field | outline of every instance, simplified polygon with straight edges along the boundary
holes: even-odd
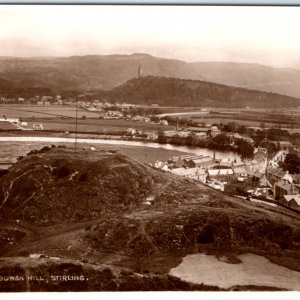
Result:
[[[180,118],[185,119],[189,119],[198,122],[204,122],[208,124],[218,123],[222,123],[235,122],[250,127],[260,127],[262,122],[264,122],[266,128],[278,127],[279,125],[281,129],[286,129],[292,133],[300,131],[300,109],[290,110],[285,109],[280,111],[276,110],[249,109],[225,109],[220,108],[211,110],[209,113],[204,113],[200,111],[198,115],[195,111],[190,110],[190,114],[187,112],[182,112],[175,115],[173,112],[172,116],[174,117],[178,116]]]
[[[287,130],[291,133],[300,132],[300,109],[289,110],[261,109],[229,109],[221,108],[207,109],[207,111],[201,111],[200,108],[154,107],[163,113],[170,114],[178,113],[177,116],[182,119],[189,119],[198,122],[204,122],[207,124],[235,122],[250,127],[260,128],[263,121],[265,128],[279,127]],[[75,120],[76,113],[75,107],[63,105],[40,106],[34,105],[0,105],[0,113],[5,115],[8,118],[21,118],[28,123],[27,129],[32,129],[33,123],[43,123],[44,130],[66,132],[76,131]],[[164,126],[156,124],[147,123],[122,120],[109,120],[99,119],[99,114],[96,112],[89,112],[79,108],[77,113],[78,119],[78,124],[77,128],[78,132],[86,132],[98,134],[107,134],[122,135],[127,128],[133,128],[145,131],[172,130],[175,126]],[[0,124],[0,129],[16,129],[11,125],[4,125]],[[146,110],[153,107],[146,106]],[[199,114],[195,114],[198,110]]]
[[[16,129],[16,127],[12,124],[5,122],[0,122],[0,130],[9,130]]]
[[[0,113],[5,115],[8,118],[20,118],[29,124],[24,128],[32,129],[33,123],[43,123],[44,130],[63,131],[75,131],[76,129],[75,120],[76,112],[74,107],[58,105],[45,106],[19,105],[12,105],[8,106],[4,105],[0,105]],[[161,129],[173,129],[175,126],[166,126],[155,124],[140,122],[121,120],[106,120],[98,118],[99,114],[96,112],[89,112],[79,108],[78,113],[77,128],[78,132],[90,132],[103,134],[107,134],[111,133],[116,134],[122,134],[128,128],[133,128],[145,131],[157,131]],[[3,129],[15,129],[15,127],[11,125],[4,125]]]
[[[54,117],[52,118],[60,117],[64,117],[75,118],[76,114],[76,110],[75,107],[63,105],[51,105],[47,106],[35,105],[0,105],[0,113],[3,114],[8,118],[18,118],[20,117],[24,119],[29,118],[41,118]],[[82,109],[78,109],[78,118],[82,118],[84,115],[88,118],[97,118],[99,114],[96,112],[89,112]]]
[[[115,120],[93,119],[78,119],[77,124],[77,128],[79,132],[92,132],[103,133],[103,134],[112,132],[119,133],[124,133],[125,130],[129,128],[133,128],[145,131],[157,131],[161,129],[170,130],[174,128],[174,126],[166,126],[155,124],[140,122],[121,120]],[[75,123],[75,119],[64,119],[66,120],[45,118],[43,119],[39,119],[35,121],[31,119],[28,122],[28,128],[32,128],[32,123],[42,123],[45,130],[66,131],[75,131],[76,126]]]

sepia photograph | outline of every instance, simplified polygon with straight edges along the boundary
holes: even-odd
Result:
[[[150,5],[4,5],[0,7],[0,297],[6,294],[28,292],[188,292],[246,292],[300,292],[300,6]]]

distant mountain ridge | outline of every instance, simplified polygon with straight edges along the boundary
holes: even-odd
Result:
[[[100,93],[102,97],[113,102],[123,102],[141,104],[158,104],[164,106],[187,106],[226,107],[236,108],[241,107],[259,107],[263,108],[272,107],[296,107],[300,105],[299,99],[288,96],[229,86],[203,81],[161,77],[149,76],[131,79],[124,84],[117,87],[109,91]]]
[[[198,72],[204,76],[204,73],[207,81],[240,87],[282,94],[296,97],[300,97],[300,70],[284,68],[274,68],[260,64],[250,63],[220,62],[196,62],[198,63],[190,63]]]
[[[36,57],[30,58],[0,57],[0,79],[5,80],[18,89],[27,88],[39,88],[50,89],[53,93],[68,90],[86,91],[87,90],[109,90],[116,87],[137,76],[137,69],[140,64],[142,76],[170,77],[174,78],[198,80],[206,81],[282,94],[300,98],[300,70],[276,68],[256,64],[225,62],[198,62],[188,63],[182,60],[162,58],[143,53],[135,53],[130,55],[115,54],[111,55],[94,55],[63,57]],[[0,94],[4,93],[0,88]]]

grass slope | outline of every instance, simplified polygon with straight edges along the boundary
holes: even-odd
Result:
[[[163,275],[178,264],[183,256],[192,253],[203,252],[224,257],[236,264],[238,254],[250,252],[265,256],[274,262],[295,270],[299,271],[300,247],[300,221],[298,215],[286,211],[282,208],[274,208],[229,197],[208,188],[195,181],[158,171],[120,154],[94,153],[90,151],[74,152],[64,149],[52,149],[32,154],[21,160],[0,179],[1,201],[1,230],[0,234],[2,255],[15,257],[26,256],[30,253],[40,253],[80,262],[84,265],[109,264],[112,269],[124,268],[140,274]],[[131,288],[138,290],[158,289],[156,290],[173,289],[166,276],[163,280],[153,277],[161,283],[157,285],[144,286],[141,282]],[[7,267],[7,262],[0,259],[0,270],[14,270],[15,266]],[[153,200],[153,205],[144,205],[144,200],[151,196]],[[52,265],[46,264],[42,267],[43,272],[52,269]],[[193,289],[177,283],[180,290]],[[259,289],[254,287],[238,287],[242,290]],[[109,286],[102,289],[116,290],[121,288]],[[201,290],[210,287],[194,287]],[[90,286],[89,290],[98,289]],[[28,258],[24,257],[24,265]]]

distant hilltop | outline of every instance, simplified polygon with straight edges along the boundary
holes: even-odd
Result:
[[[300,70],[269,67],[257,64],[228,62],[198,62],[188,63],[181,60],[156,57],[146,53],[134,53],[130,55],[94,55],[63,57],[36,57],[30,58],[0,57],[0,94],[7,93],[15,90],[34,89],[47,92],[78,91],[101,90],[109,90],[116,87],[137,76],[137,69],[140,64],[143,76],[171,77],[172,78],[198,80],[263,91],[276,93],[300,98]]]
[[[300,106],[300,100],[292,97],[276,94],[223,85],[204,81],[194,80],[186,80],[174,78],[156,77],[150,75],[145,77],[135,78],[128,81],[126,83],[106,92],[102,92],[101,96],[113,102],[118,101],[136,104],[149,104],[156,103],[162,106],[182,106],[223,107],[235,108],[251,106],[252,107],[270,108],[279,107],[295,107]]]

